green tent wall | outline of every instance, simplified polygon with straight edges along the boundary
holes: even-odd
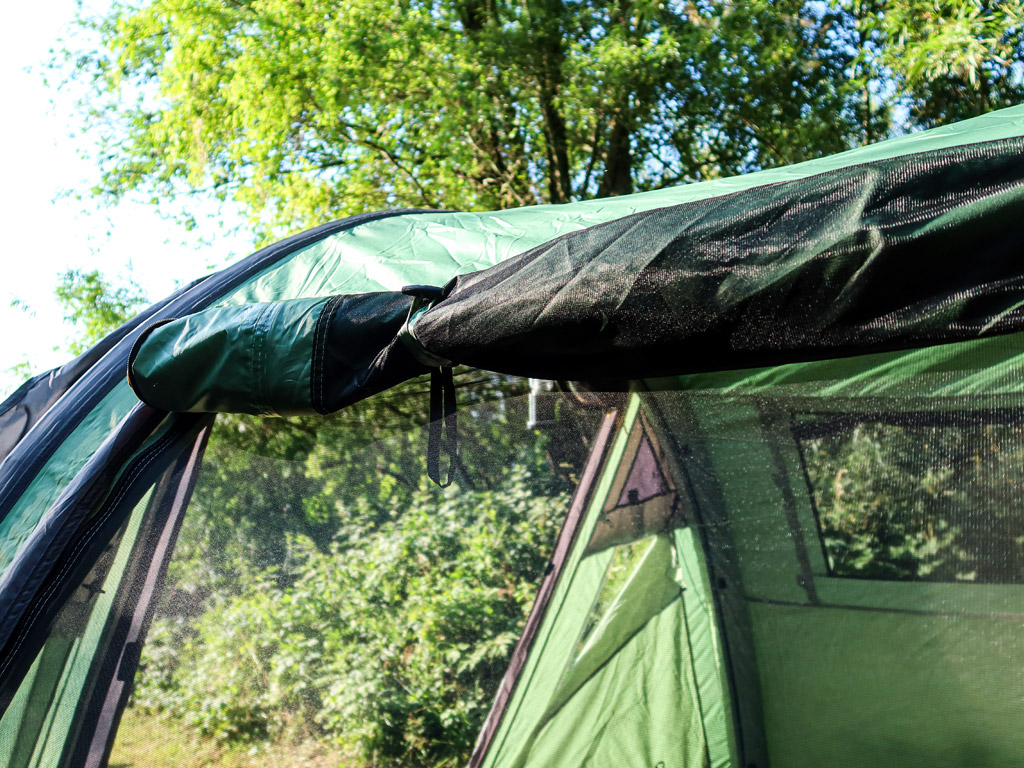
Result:
[[[973,523],[987,540],[996,573],[983,582],[901,574],[870,577],[835,572],[801,451],[811,424],[888,424],[913,441],[913,450],[928,456],[930,440],[980,426],[1003,425],[1017,433],[1021,412],[1019,335],[910,352],[647,382],[636,390],[586,494],[588,514],[580,517],[573,544],[524,663],[504,684],[502,706],[489,725],[472,764],[486,766],[624,765],[745,766],[992,766],[1016,763],[1024,752],[1021,733],[1024,640],[1019,629],[1024,607],[1019,551],[997,553],[1001,512],[991,507],[972,510]],[[647,580],[643,599],[629,595],[633,582],[616,586],[617,596],[645,616],[616,639],[616,651],[579,686],[578,640],[613,571],[611,550],[588,551],[588,542],[600,533],[639,429],[652,435],[681,512],[677,523],[666,530],[637,525],[633,546],[674,548],[658,575],[676,580],[673,599],[663,598],[644,562],[630,563],[634,580]],[[979,490],[951,454],[935,453],[935,469],[964,474],[957,490]],[[680,644],[665,618],[684,622]],[[1016,464],[999,480],[1019,485]],[[669,727],[660,720],[668,711],[676,718]],[[1017,437],[998,447],[1020,446]]]

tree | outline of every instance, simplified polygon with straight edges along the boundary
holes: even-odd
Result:
[[[708,0],[571,2],[564,0],[234,0],[142,0],[116,4],[107,15],[81,21],[99,36],[98,50],[69,53],[95,86],[84,106],[101,125],[101,193],[115,198],[140,191],[157,199],[199,193],[242,201],[263,238],[352,212],[398,206],[486,209],[614,195],[789,163],[837,151],[914,127],[967,116],[1021,100],[1021,0],[873,0],[712,2]]]
[[[97,270],[87,271],[70,269],[58,276],[54,294],[64,313],[64,320],[74,326],[74,332],[64,344],[53,348],[75,355],[80,354],[129,319],[148,302],[142,289],[133,282],[116,287]],[[13,389],[39,372],[36,366],[27,358],[3,371],[13,382]],[[14,299],[10,305],[34,316],[34,310],[22,299]]]
[[[998,108],[1024,102],[1024,0],[897,0],[893,2],[875,3],[878,7],[862,26],[877,37],[877,65],[892,78],[894,98],[906,108],[912,125],[931,127],[953,120],[973,117]]]
[[[613,0],[609,3],[556,0],[130,0],[85,23],[101,42],[79,60],[94,89],[84,105],[100,126],[101,193],[113,199],[142,192],[154,198],[210,195],[243,202],[261,239],[362,210],[402,206],[486,209],[617,195],[795,162],[1019,100],[1020,29],[1017,0],[1003,5],[961,0],[744,0]],[[142,691],[156,708],[178,711],[225,735],[283,735],[296,710],[305,724],[395,764],[427,764],[465,756],[523,614],[564,501],[565,477],[543,459],[544,439],[526,432],[513,397],[521,383],[496,380],[461,394],[463,452],[476,466],[455,468],[461,497],[428,488],[423,481],[424,403],[414,406],[417,381],[328,419],[261,420],[235,416],[218,420],[183,531],[157,628],[167,632],[146,653]],[[906,556],[879,560],[862,545],[877,533],[857,520],[829,535],[875,569],[920,568],[920,526],[897,530]],[[914,490],[922,469],[914,466],[900,482]],[[821,443],[821,478],[834,461]],[[843,450],[858,456],[869,448],[859,443]],[[954,22],[960,32],[931,39]],[[224,680],[210,700],[209,679]],[[518,563],[507,555],[524,540]],[[846,520],[837,506],[824,519]],[[913,21],[932,7],[927,25]]]
[[[736,3],[631,1],[597,2],[478,0],[249,0],[236,2],[145,0],[137,4],[117,4],[107,16],[83,21],[99,34],[100,49],[80,55],[94,86],[86,107],[105,129],[99,136],[103,182],[97,191],[115,198],[138,191],[161,197],[201,192],[242,201],[263,234],[299,228],[347,213],[392,206],[487,209],[628,193],[805,159],[846,148],[856,141],[855,99],[845,79],[858,53],[836,29],[847,17],[820,3],[785,0]]]
[[[133,316],[148,302],[140,286],[133,283],[116,287],[98,271],[68,270],[58,278],[55,294],[64,311],[64,320],[77,327],[77,334],[67,343],[67,351],[76,355],[83,352]]]
[[[803,462],[818,518],[823,546],[833,576],[891,580],[966,581],[981,583],[1024,583],[1021,554],[1024,525],[1024,493],[1013,480],[1024,450],[1021,427],[997,413],[946,413],[931,419],[917,414],[916,423],[838,422],[824,428],[825,434],[801,442]]]

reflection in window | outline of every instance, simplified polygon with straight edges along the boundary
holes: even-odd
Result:
[[[643,419],[638,419],[628,441],[600,515],[590,536],[585,555],[591,557],[603,552],[608,559],[601,587],[582,630],[573,657],[574,661],[584,651],[594,632],[654,546],[659,536],[685,524],[673,482],[658,445],[652,437]]]
[[[587,619],[573,655],[573,661],[577,658],[585,647],[593,632],[616,599],[653,544],[654,535],[643,539],[616,546],[614,549],[606,571],[601,589]]]
[[[1024,426],[1005,412],[913,414],[862,418],[813,417],[800,419],[794,427],[830,576],[887,580],[1024,584]]]
[[[682,517],[672,485],[649,435],[638,423],[616,481],[613,486],[604,510],[597,523],[586,551],[591,554],[610,547],[629,543],[653,534],[665,532],[682,524]]]

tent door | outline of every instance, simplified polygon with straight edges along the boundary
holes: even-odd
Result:
[[[558,768],[569,765],[597,768],[694,768],[740,766],[734,745],[732,713],[716,606],[711,590],[703,540],[690,498],[667,454],[671,441],[649,419],[639,397],[634,396],[619,424],[617,436],[599,472],[582,521],[566,567],[492,745],[481,762],[484,768]]]

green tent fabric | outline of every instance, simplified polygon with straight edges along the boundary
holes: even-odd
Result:
[[[606,516],[600,510],[613,508],[626,480],[622,468],[631,465],[648,431],[640,417],[640,400],[634,399],[622,418],[617,437],[587,497],[589,512],[580,522],[572,552],[568,556],[533,643],[534,650],[520,671],[501,723],[486,751],[478,749],[471,764],[489,766],[552,766],[567,758],[570,764],[602,766],[676,764],[688,767],[737,765],[736,747],[726,724],[729,694],[720,673],[722,661],[719,633],[707,610],[710,599],[706,566],[699,550],[694,548],[690,525],[639,538],[595,553],[588,543],[600,535]]]
[[[177,528],[190,503],[212,411],[277,415],[330,413],[415,376],[456,365],[626,390],[628,399],[594,397],[607,411],[548,573],[470,765],[491,768],[573,766],[820,768],[1007,766],[1023,762],[1024,566],[1018,487],[1024,487],[1023,315],[1024,106],[783,169],[609,200],[490,213],[394,211],[333,223],[283,241],[162,301],[47,389],[37,382],[0,407],[0,631],[0,757],[16,768],[102,766],[107,759]],[[102,599],[82,588],[96,568],[103,572]],[[870,468],[852,485],[853,465]]]
[[[356,296],[308,299],[250,305],[218,307],[154,327],[141,337],[130,359],[129,380],[140,398],[169,410],[208,412],[242,412],[260,415],[287,415],[313,412],[328,413],[429,370],[394,340],[411,309],[412,298],[388,293],[371,293]]]
[[[745,190],[712,196],[619,218],[559,237],[488,269],[455,277],[430,302],[416,308],[399,293],[339,294],[332,302],[290,302],[215,309],[170,324],[145,341],[131,364],[136,391],[146,402],[170,410],[236,410],[259,413],[330,412],[434,367],[456,364],[545,379],[617,380],[828,358],[976,338],[1024,329],[1024,279],[1013,257],[1024,245],[1017,219],[1024,208],[1024,138],[1017,136],[859,162],[856,151],[815,174],[780,182],[770,173]]]
[[[656,537],[629,578],[565,670],[545,710],[529,737],[518,744],[517,756],[508,760],[507,765],[555,766],[560,764],[641,766],[654,765],[661,760],[683,758],[682,766],[704,766],[706,749],[690,664],[688,644],[679,605],[682,586],[673,580],[672,546],[666,537]]]

